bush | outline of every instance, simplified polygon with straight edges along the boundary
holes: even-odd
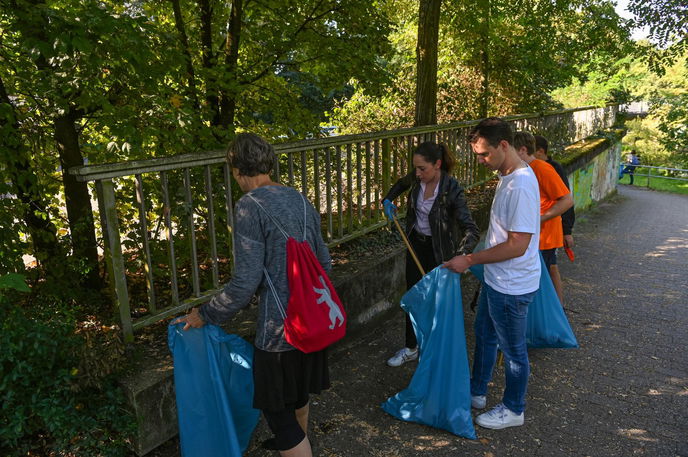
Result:
[[[134,422],[124,407],[124,397],[113,378],[114,370],[122,366],[123,354],[119,333],[116,329],[101,326],[92,321],[80,322],[73,311],[56,303],[41,303],[42,306],[21,306],[17,290],[28,290],[25,284],[14,275],[0,278],[0,406],[0,455],[14,456],[39,455],[113,456],[127,454],[126,447]]]

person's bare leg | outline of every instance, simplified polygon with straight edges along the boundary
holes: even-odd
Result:
[[[288,450],[283,451],[279,451],[281,456],[286,457],[312,457],[312,452],[310,444],[308,437],[305,437],[299,444],[292,448]]]
[[[564,306],[563,295],[563,285],[559,271],[558,265],[550,265],[549,269],[552,282],[562,307]]]
[[[297,421],[305,433],[307,434],[308,423],[309,409],[309,402],[306,405],[299,409],[295,410],[296,418]]]

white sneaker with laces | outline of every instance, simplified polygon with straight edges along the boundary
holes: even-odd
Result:
[[[475,409],[484,409],[486,406],[486,398],[485,394],[480,396],[471,396],[471,407]]]
[[[491,410],[478,416],[476,419],[476,423],[482,427],[492,429],[501,429],[516,426],[520,426],[524,424],[524,413],[516,414],[500,403]]]
[[[405,347],[397,351],[395,355],[389,359],[388,358],[387,364],[392,367],[397,367],[407,362],[415,360],[418,358],[418,349],[410,349]]]

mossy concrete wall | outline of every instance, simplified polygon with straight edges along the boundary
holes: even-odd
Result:
[[[367,331],[383,324],[392,312],[399,312],[399,300],[404,291],[405,248],[401,247],[381,257],[374,257],[338,266],[332,272],[332,279],[348,315],[347,340],[355,337],[358,332]],[[138,423],[138,432],[134,442],[134,450],[139,455],[144,455],[177,434],[177,416],[174,391],[173,367],[169,352],[159,347],[155,350],[148,348],[142,349],[136,369],[122,381]],[[576,207],[578,212],[615,191],[619,158],[621,132],[616,131],[597,137],[592,137],[570,146],[560,155],[554,157],[563,164],[572,184]],[[256,315],[255,306],[240,312],[225,328],[228,332],[238,334],[249,341],[253,340]],[[491,198],[487,198],[482,207],[473,208],[474,217],[482,230],[486,229]],[[465,286],[466,281],[472,281],[472,276],[464,275],[464,293],[471,288]]]
[[[619,129],[605,132],[599,135],[593,136],[568,146],[561,155],[555,155],[554,159],[561,162],[567,174],[574,199],[574,205],[577,211],[582,211],[616,191],[621,151],[621,140],[626,130]]]

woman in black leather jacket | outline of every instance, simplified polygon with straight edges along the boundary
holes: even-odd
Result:
[[[413,156],[413,170],[394,184],[383,200],[385,213],[390,220],[397,207],[391,202],[409,188],[406,223],[406,234],[426,273],[455,255],[471,253],[479,239],[479,230],[472,218],[464,194],[464,190],[454,177],[449,174],[454,164],[454,160],[446,145],[432,142],[425,142],[419,145]],[[386,362],[391,366],[399,366],[418,357],[417,341],[410,319],[407,314],[406,319],[406,345]],[[408,251],[406,261],[406,284],[408,290],[421,279],[421,274]]]

